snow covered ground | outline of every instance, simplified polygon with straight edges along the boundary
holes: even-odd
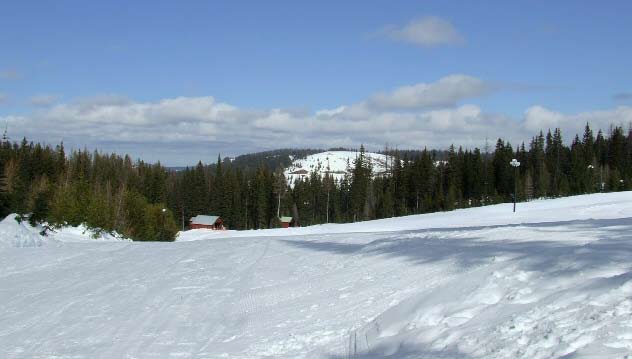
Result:
[[[131,241],[118,234],[103,233],[99,233],[84,226],[73,227],[69,226],[56,229],[46,229],[46,236],[40,235],[44,228],[41,224],[35,227],[30,226],[26,220],[19,223],[15,220],[16,215],[12,214],[0,222],[0,246],[29,247],[38,247],[47,242],[75,242],[88,241],[92,242],[97,241]]]
[[[67,242],[63,238],[35,240],[28,228],[7,220],[0,223],[0,358],[346,358],[350,350],[359,358],[626,358],[632,351],[632,191],[518,204],[518,213],[512,214],[510,204],[344,225],[327,225],[293,229],[211,233],[199,230],[183,233],[175,243],[139,243],[86,240]],[[38,245],[23,246],[20,237]]]
[[[349,151],[327,151],[320,153],[310,155],[305,158],[296,160],[285,170],[284,174],[289,185],[292,186],[298,180],[308,177],[310,173],[317,172],[324,176],[327,172],[337,181],[342,180],[346,174],[350,174],[354,167],[354,161],[359,156],[359,152]],[[371,163],[374,176],[385,172],[387,167],[387,160],[391,166],[392,157],[381,154],[366,152],[365,156]]]

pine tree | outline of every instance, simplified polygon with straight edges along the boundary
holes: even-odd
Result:
[[[513,170],[509,164],[513,157],[513,151],[511,146],[508,142],[506,145],[502,139],[498,139],[496,146],[495,154],[492,162],[494,169],[494,174],[495,176],[494,181],[498,195],[506,200],[510,199],[514,189],[513,182]]]
[[[625,157],[625,147],[626,143],[622,127],[615,126],[611,131],[609,142],[607,159],[607,163],[610,169],[614,170],[615,169],[620,172],[624,169]]]
[[[8,182],[7,177],[5,173],[5,162],[4,145],[0,149],[0,219],[4,218],[4,217],[10,213],[9,193],[8,188]]]
[[[534,193],[534,189],[533,178],[531,174],[531,169],[527,169],[525,176],[524,187],[525,198],[527,201],[533,199]]]
[[[47,219],[49,212],[49,200],[50,194],[48,186],[49,186],[47,178],[44,176],[37,181],[32,191],[32,196],[30,208],[31,208],[31,214],[29,217],[29,223],[34,226],[39,223],[43,222]]]
[[[530,156],[534,178],[535,190],[535,197],[540,198],[548,195],[549,181],[549,173],[546,165],[545,142],[542,131],[540,131],[539,135],[532,140],[530,148],[531,155]]]
[[[6,189],[6,177],[3,172],[4,172],[3,168],[0,165],[0,219],[6,217],[10,212],[9,194]]]
[[[362,219],[362,214],[363,214],[366,201],[368,185],[368,179],[366,175],[365,154],[364,146],[361,146],[360,151],[354,162],[351,183],[351,198],[350,198],[353,217],[354,221]]]
[[[585,193],[591,190],[590,171],[592,170],[590,162],[586,160],[585,156],[586,152],[583,144],[577,134],[571,145],[570,157],[571,167],[569,172],[570,178],[570,191],[574,193]]]

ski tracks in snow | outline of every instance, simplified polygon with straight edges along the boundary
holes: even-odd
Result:
[[[171,243],[49,243],[29,248],[0,247],[0,357],[11,359],[36,358],[187,358],[206,359],[229,358],[346,358],[349,353],[351,333],[358,358],[482,358],[623,357],[632,351],[632,223],[632,193],[617,193],[521,204],[521,212],[510,216],[505,205],[347,225],[317,226],[285,232],[279,230],[236,233],[235,237]]]

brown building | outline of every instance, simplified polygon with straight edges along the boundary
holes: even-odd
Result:
[[[293,217],[288,217],[284,216],[279,218],[280,222],[281,222],[282,228],[297,227],[298,227],[296,222]]]
[[[226,230],[224,223],[220,216],[202,215],[198,215],[190,219],[190,229],[200,229],[221,230]]]

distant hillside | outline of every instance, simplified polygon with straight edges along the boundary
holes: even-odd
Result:
[[[352,149],[340,147],[336,148],[331,148],[327,150],[319,149],[292,149],[288,148],[245,154],[234,157],[224,157],[222,161],[226,165],[230,164],[231,167],[243,170],[253,170],[258,168],[264,166],[273,171],[279,168],[287,169],[296,161],[318,153],[337,151],[357,152],[357,149]],[[411,160],[416,159],[421,155],[422,151],[418,150],[393,150],[389,149],[388,151],[378,151],[373,153],[380,154],[387,154],[393,156],[397,152],[401,158]],[[443,160],[447,158],[447,151],[441,150],[433,150],[437,160]],[[169,170],[180,171],[187,167],[168,167]],[[213,170],[216,163],[212,162],[208,167]],[[191,164],[191,168],[197,164]]]
[[[298,158],[304,158],[312,154],[318,153],[324,151],[321,149],[289,149],[281,149],[255,153],[241,155],[231,159],[230,160],[232,166],[237,168],[246,169],[254,169],[263,165],[272,170],[274,170],[280,167],[285,168],[293,163],[293,161]]]
[[[326,174],[332,175],[335,180],[339,181],[343,179],[345,175],[351,175],[355,160],[360,154],[356,151],[325,151],[318,153],[309,155],[303,158],[297,158],[287,167],[284,174],[288,182],[292,186],[296,181],[308,176],[313,172],[318,172],[323,176]],[[387,168],[393,160],[391,156],[375,153],[368,152],[364,156],[370,161],[374,175],[379,175],[385,172]]]

